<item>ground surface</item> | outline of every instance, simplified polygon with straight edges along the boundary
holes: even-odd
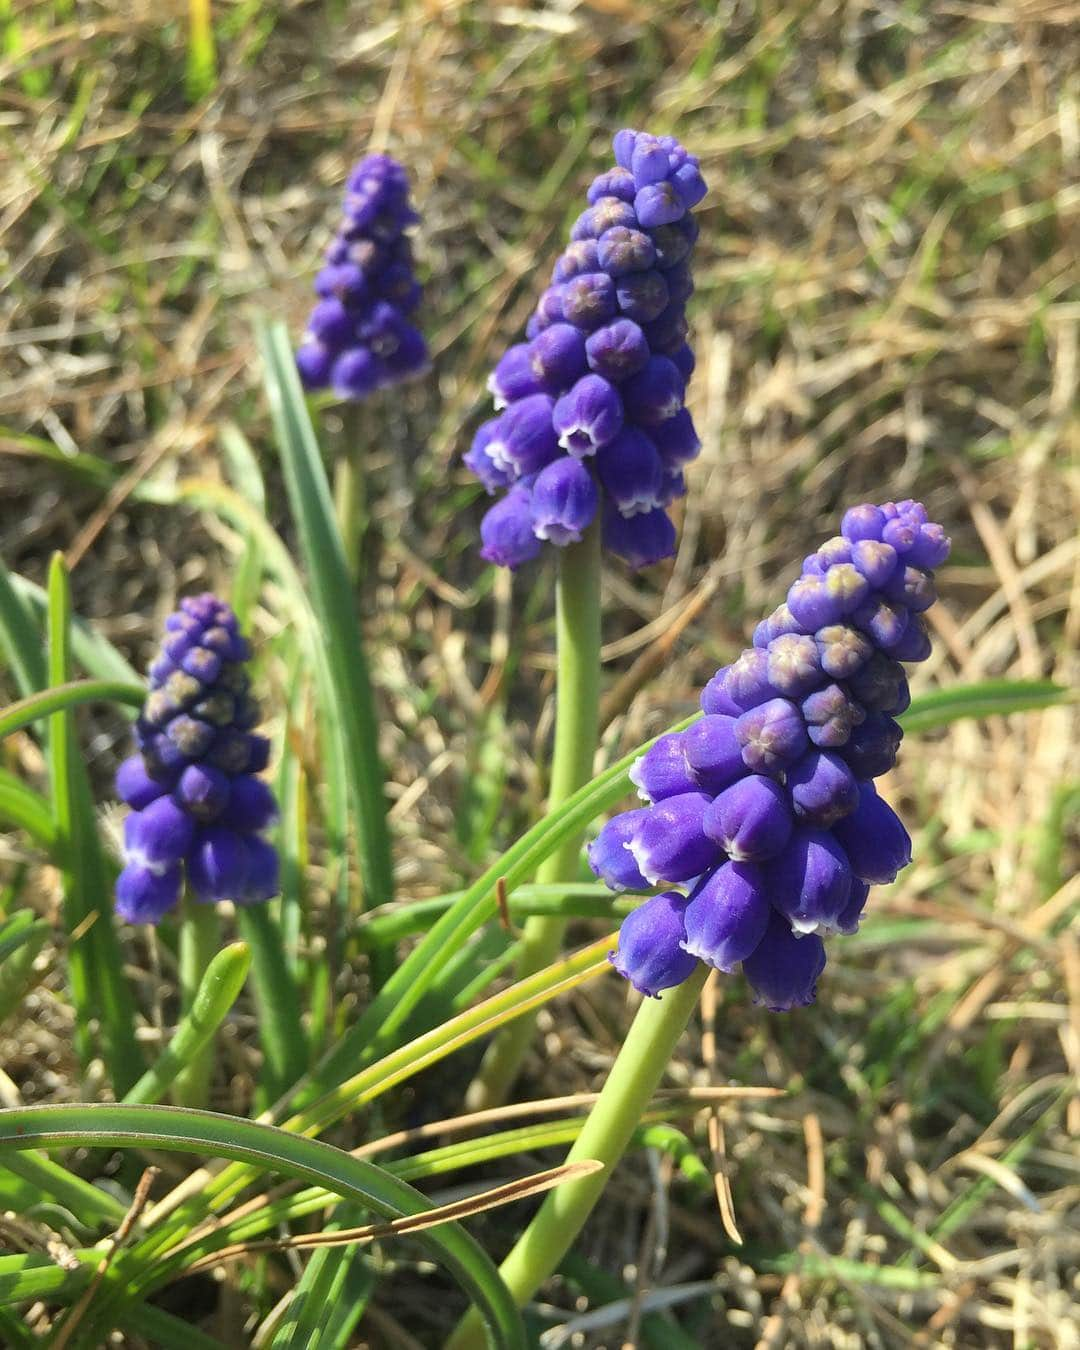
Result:
[[[691,318],[700,362],[690,398],[703,437],[674,563],[634,579],[613,567],[606,586],[607,687],[634,668],[649,681],[612,699],[606,751],[628,746],[690,709],[696,686],[738,649],[800,559],[853,499],[921,496],[955,539],[934,621],[938,646],[918,685],[1010,674],[1076,682],[1080,613],[1077,519],[1078,213],[1080,9],[1070,3],[558,4],[543,6],[231,3],[216,6],[220,69],[202,99],[184,97],[185,23],[181,5],[13,2],[0,69],[0,527],[6,564],[40,581],[51,550],[68,553],[78,609],[140,661],[178,591],[230,584],[233,537],[217,521],[139,503],[131,491],[145,477],[222,476],[221,426],[239,422],[266,461],[272,519],[287,530],[247,320],[256,305],[301,324],[346,167],[373,143],[391,149],[414,175],[434,375],[371,411],[370,633],[391,772],[401,894],[427,896],[456,883],[535,813],[551,712],[551,568],[496,579],[474,556],[479,504],[458,458],[487,403],[483,381],[501,349],[518,335],[539,283],[619,125],[674,132],[701,157],[708,181]],[[782,1019],[754,1010],[737,979],[716,989],[711,1039],[686,1038],[671,1080],[784,1086],[784,1099],[727,1107],[723,1118],[742,1253],[725,1236],[711,1195],[657,1165],[625,1169],[581,1241],[581,1257],[624,1281],[631,1305],[582,1330],[586,1346],[637,1344],[635,1288],[678,1289],[681,1325],[701,1347],[1075,1347],[1079,1105],[1068,1084],[1080,1065],[1080,953],[1068,926],[1077,904],[1076,712],[1057,709],[911,738],[886,790],[917,829],[917,861],[830,964],[817,1007]],[[614,978],[549,1010],[521,1092],[535,1098],[597,1087],[631,1013]],[[26,1021],[4,1027],[6,1072],[28,1100],[74,1095],[63,1006],[46,985]],[[370,1343],[435,1345],[449,1315],[406,1270],[384,1287]],[[93,771],[103,785],[116,762],[120,725],[87,724]],[[523,1213],[508,1209],[475,1226],[493,1251],[503,1251]],[[434,1077],[425,1115],[458,1111],[459,1074]],[[122,471],[107,493],[71,458],[78,450]],[[258,617],[265,638],[289,621],[270,592]],[[651,646],[703,594],[668,653]],[[568,1309],[583,1286],[552,1285],[545,1296]],[[48,875],[36,877],[36,904],[53,904]],[[341,428],[331,409],[321,419],[328,446]],[[497,741],[477,768],[478,730]],[[703,1121],[697,1150],[712,1164]]]

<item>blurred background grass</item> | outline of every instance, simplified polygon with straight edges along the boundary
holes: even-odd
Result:
[[[698,685],[742,644],[803,556],[853,499],[920,496],[955,540],[933,618],[938,646],[915,687],[1006,674],[1076,683],[1080,632],[1077,446],[1080,5],[1043,0],[1002,3],[555,3],[547,5],[226,2],[213,6],[213,44],[182,4],[0,2],[0,543],[7,566],[41,581],[53,548],[70,561],[76,608],[138,662],[178,593],[208,585],[228,590],[237,541],[220,521],[138,499],[145,480],[227,476],[222,429],[240,423],[264,460],[272,520],[288,532],[248,320],[255,307],[288,317],[299,334],[348,165],[373,145],[399,155],[413,175],[434,375],[366,411],[371,473],[366,626],[380,696],[402,897],[430,896],[469,876],[537,812],[551,718],[551,565],[498,576],[474,556],[481,503],[458,457],[489,405],[483,380],[524,319],[619,125],[676,133],[702,160],[708,181],[691,318],[699,363],[689,398],[702,435],[674,566],[606,576],[608,756],[690,710]],[[918,830],[916,866],[881,894],[861,935],[837,945],[815,1009],[780,1018],[752,1009],[739,979],[719,983],[671,1075],[676,1083],[731,1081],[790,1089],[784,1100],[724,1108],[723,1135],[744,1249],[725,1238],[711,1194],[659,1161],[623,1169],[549,1300],[566,1315],[588,1312],[581,1345],[661,1344],[646,1289],[671,1297],[689,1342],[703,1346],[1075,1346],[1077,1071],[1080,1059],[1075,710],[1060,708],[911,738],[886,790]],[[548,1009],[521,1095],[539,1097],[598,1087],[630,1016],[624,988],[612,979]],[[4,1031],[5,1092],[28,1101],[77,1097],[69,1008],[48,978]],[[434,1345],[450,1319],[403,1261],[363,1326],[371,1345]],[[56,910],[56,881],[19,839],[5,841],[0,865],[46,915]],[[83,726],[101,795],[125,745],[123,724],[100,715]],[[399,1104],[416,1119],[460,1109],[458,1067]],[[269,586],[254,617],[268,653],[290,616]],[[499,1255],[524,1215],[510,1208],[472,1226]],[[313,913],[327,903],[332,865],[314,846],[307,882]],[[238,1018],[225,1052],[243,1077],[246,1022]],[[266,662],[267,704],[287,686],[288,672]],[[318,754],[311,737],[294,746],[318,784]],[[701,1123],[695,1138],[711,1167],[718,1134]],[[343,429],[331,408],[321,421],[329,449]],[[160,1014],[160,995],[144,974],[140,997]]]

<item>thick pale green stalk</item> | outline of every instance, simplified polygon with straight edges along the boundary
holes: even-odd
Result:
[[[601,535],[597,518],[579,543],[560,550],[557,589],[557,654],[556,726],[548,805],[549,813],[591,779],[599,732]],[[478,1110],[504,1103],[535,1030],[535,1015],[519,1018],[495,1039],[468,1094],[469,1109]],[[567,923],[564,916],[532,916],[524,926],[516,978],[521,979],[550,964],[558,955]],[[567,837],[536,871],[538,884],[577,881],[582,834]]]
[[[221,942],[220,925],[214,904],[199,903],[186,894],[182,902],[179,950],[179,974],[181,1015],[185,1018],[193,1014],[201,985]],[[207,1103],[214,1062],[214,1039],[211,1035],[189,1058],[185,1066],[175,1077],[172,1094],[175,1105],[203,1109]]]
[[[684,984],[665,992],[659,1000],[646,999],[642,1004],[601,1093],[565,1161],[599,1160],[604,1169],[552,1191],[502,1264],[499,1271],[516,1304],[521,1308],[556,1268],[577,1237],[631,1139],[691,1017],[709,970],[701,964]],[[469,1313],[447,1343],[446,1350],[484,1350],[484,1336],[481,1322]]]

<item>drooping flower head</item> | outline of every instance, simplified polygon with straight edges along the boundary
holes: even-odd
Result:
[[[360,401],[380,387],[395,384],[422,371],[428,364],[427,343],[410,319],[422,295],[413,270],[412,246],[407,231],[419,218],[410,206],[408,178],[403,167],[386,154],[369,154],[349,174],[343,205],[343,218],[315,280],[316,302],[296,358],[302,381],[310,390],[331,387],[341,399]]]
[[[138,751],[120,765],[116,781],[118,796],[132,808],[124,823],[124,866],[116,886],[116,910],[129,923],[156,923],[178,902],[185,882],[195,899],[209,903],[226,899],[242,904],[266,901],[278,892],[278,862],[275,850],[262,833],[277,816],[274,794],[258,774],[266,767],[270,742],[253,731],[260,717],[245,668],[251,650],[230,607],[209,593],[182,599],[179,610],[168,617],[163,643],[148,672],[150,691],[134,729]]]
[[[526,339],[509,348],[488,379],[498,415],[481,425],[464,460],[490,494],[504,493],[483,518],[481,556],[511,569],[537,556],[540,540],[562,547],[578,541],[599,511],[606,547],[637,568],[674,554],[675,530],[666,508],[685,491],[683,468],[701,449],[684,397],[695,359],[687,342],[686,303],[694,289],[689,264],[698,229],[691,212],[707,192],[697,161],[673,137],[623,130],[614,137],[615,167],[601,174],[588,190],[589,207],[580,215],[526,329]]]
[[[871,884],[891,882],[911,858],[911,838],[872,782],[893,767],[902,734],[897,718],[911,701],[903,662],[927,658],[931,643],[921,615],[935,600],[933,570],[947,559],[950,541],[917,501],[856,506],[844,515],[840,533],[808,557],[782,604],[755,629],[753,645],[711,679],[700,697],[704,716],[684,731],[663,736],[637,761],[630,775],[647,805],[612,818],[589,849],[592,869],[615,890],[641,890],[662,884],[682,888],[646,899],[624,922],[613,964],[642,992],[654,996],[686,979],[698,959],[726,973],[741,965],[759,1001],[776,1012],[811,1003],[825,960],[824,937],[856,932]]]

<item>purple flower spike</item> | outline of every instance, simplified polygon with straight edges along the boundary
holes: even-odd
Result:
[[[525,326],[526,340],[511,347],[496,367],[488,385],[505,416],[478,433],[464,461],[491,494],[568,456],[583,461],[598,490],[605,547],[637,569],[674,555],[677,533],[665,509],[688,491],[683,469],[700,452],[700,442],[683,399],[695,364],[684,310],[694,290],[690,256],[699,230],[691,213],[706,191],[698,162],[673,138],[621,130],[615,138],[616,165],[599,176],[588,192],[589,205],[573,224],[571,240],[552,269],[552,280]],[[484,557],[512,567],[535,552],[492,546],[492,520],[503,531],[514,512],[485,516]],[[518,406],[547,395],[553,400],[549,421],[556,443],[554,451],[542,435],[540,411],[528,413],[528,437],[512,421]],[[562,536],[562,517],[545,506],[537,516],[537,532],[557,545],[575,540]],[[358,278],[333,274],[325,320],[329,328],[341,318],[339,289]]]
[[[517,483],[506,495],[489,508],[481,522],[481,536],[483,543],[481,555],[485,560],[513,569],[538,556],[541,546],[533,527],[532,493],[529,489]]]
[[[808,737],[800,709],[788,699],[776,698],[762,704],[741,715],[736,722],[735,733],[742,748],[743,762],[751,772],[769,774],[781,771],[800,757],[807,747]]]
[[[771,912],[766,881],[762,869],[752,863],[734,861],[724,863],[706,875],[691,893],[684,917],[686,935],[683,950],[721,971],[729,974],[738,963],[750,957],[760,943],[768,927]]]
[[[208,903],[220,900],[237,900],[244,892],[248,877],[249,857],[244,837],[237,832],[222,826],[212,826],[200,831],[188,860],[188,880],[196,899]]]
[[[144,923],[157,924],[177,903],[181,893],[183,873],[181,866],[177,864],[161,873],[156,873],[136,863],[129,863],[117,877],[115,906],[117,914],[126,922],[134,924]]]
[[[772,779],[759,775],[750,775],[740,779],[722,791],[707,808],[703,822],[705,832],[718,843],[726,854],[735,861],[763,862],[777,855],[787,844],[793,828],[792,812],[782,787]]]
[[[676,534],[674,525],[663,509],[657,509],[630,517],[625,516],[609,503],[605,508],[603,521],[605,546],[620,557],[632,568],[636,569],[652,565],[666,558],[674,556],[676,544]]]
[[[724,714],[710,714],[700,719],[682,733],[683,752],[698,788],[713,797],[745,774],[741,745],[737,736],[735,718]]]
[[[770,916],[764,936],[756,949],[743,963],[743,970],[754,994],[754,1001],[774,1012],[783,1012],[812,1004],[815,999],[817,982],[826,964],[826,956],[823,942],[815,935],[796,937],[783,919],[774,911]]]
[[[614,383],[618,383],[641,371],[649,359],[649,347],[644,334],[638,324],[623,317],[591,334],[585,342],[587,361],[590,369],[596,374]]]
[[[829,832],[798,826],[794,831],[786,848],[767,865],[772,903],[789,921],[794,932],[801,934],[832,932],[847,900],[852,874],[846,855]]]
[[[117,792],[133,809],[124,822],[124,867],[116,886],[116,912],[128,922],[157,922],[178,902],[185,878],[195,893],[205,890],[202,841],[219,830],[239,840],[238,850],[254,849],[277,860],[275,851],[257,834],[277,816],[271,789],[254,776],[266,765],[270,743],[251,731],[258,719],[258,708],[248,691],[249,679],[244,667],[251,651],[230,608],[210,593],[183,599],[177,612],[167,618],[163,651],[151,665],[150,691],[135,730],[138,754],[123,762],[117,774]],[[276,893],[276,870],[273,888],[258,897],[266,900]],[[242,899],[238,891],[226,898]],[[263,875],[270,876],[264,859]]]
[[[361,401],[379,388],[392,385],[421,372],[428,364],[427,346],[411,317],[420,300],[420,288],[414,278],[411,243],[407,232],[419,219],[409,205],[408,181],[404,168],[387,155],[369,155],[350,172],[343,204],[343,218],[315,282],[316,293],[322,297],[312,310],[296,359],[302,381],[309,390],[332,387],[340,398]]]
[[[944,562],[948,540],[917,502],[903,502],[855,508],[844,517],[843,532],[809,555],[788,600],[755,630],[754,645],[714,676],[700,696],[704,716],[683,731],[663,738],[635,768],[634,777],[656,804],[610,822],[606,830],[632,851],[641,877],[693,886],[685,914],[685,950],[724,970],[741,960],[758,1001],[777,1011],[810,1003],[825,960],[821,936],[857,931],[871,884],[890,882],[911,858],[911,841],[895,813],[877,794],[871,780],[893,767],[902,732],[894,717],[908,705],[907,677],[899,661],[924,658],[930,641],[918,609],[933,596],[928,561]],[[920,564],[908,560],[921,548]]]
[[[498,468],[502,469],[516,477],[525,476],[538,472],[558,455],[557,439],[552,424],[553,400],[547,394],[535,394],[523,398],[512,404],[500,417],[495,432],[486,447],[486,452]]]
[[[701,786],[684,753],[684,733],[674,733],[662,737],[643,755],[636,760],[630,771],[630,780],[638,789],[638,795],[648,802],[655,803],[670,797],[698,790]]]
[[[495,409],[502,409],[512,402],[543,391],[543,382],[533,365],[531,343],[520,343],[509,348],[497,365],[488,380],[488,390],[492,393]],[[558,325],[559,329],[569,325]]]
[[[864,882],[879,884],[890,883],[911,860],[912,849],[910,836],[894,811],[877,793],[871,783],[864,783],[859,788],[857,805],[854,811],[838,824],[834,833],[847,854],[853,873]]]
[[[858,784],[850,769],[839,757],[826,751],[811,750],[787,770],[786,781],[795,814],[803,823],[821,828],[828,828],[853,812],[858,802]]]
[[[136,811],[140,811],[154,801],[161,797],[169,790],[168,786],[149,774],[143,756],[136,754],[123,761],[116,774],[116,788],[118,796]]]
[[[538,539],[550,541],[560,546],[578,542],[596,514],[599,496],[594,480],[586,467],[576,459],[562,457],[552,462],[538,474],[532,489],[531,500],[533,530]]]
[[[598,448],[614,439],[623,425],[623,407],[618,391],[611,382],[596,374],[590,374],[583,377],[555,403],[552,415],[553,435],[557,436],[559,445],[576,458],[584,458],[595,454]]]
[[[597,473],[607,498],[623,516],[630,517],[655,510],[660,505],[664,484],[664,466],[652,442],[642,431],[632,427],[623,429],[611,442],[599,448],[596,455]]]
[[[640,872],[650,884],[683,882],[699,875],[719,861],[720,849],[704,832],[703,817],[710,799],[701,792],[690,792],[671,797],[644,809],[630,838],[629,848]]]
[[[697,965],[697,959],[681,948],[685,933],[683,920],[687,905],[686,897],[674,892],[666,892],[646,900],[626,917],[620,929],[617,950],[608,956],[617,971],[640,992],[650,997],[658,997],[663,990],[677,986],[687,979]]]
[[[621,813],[608,822],[586,850],[590,867],[610,888],[618,892],[647,890],[650,884],[640,872],[629,846],[633,833],[645,815],[645,811],[641,809]]]

